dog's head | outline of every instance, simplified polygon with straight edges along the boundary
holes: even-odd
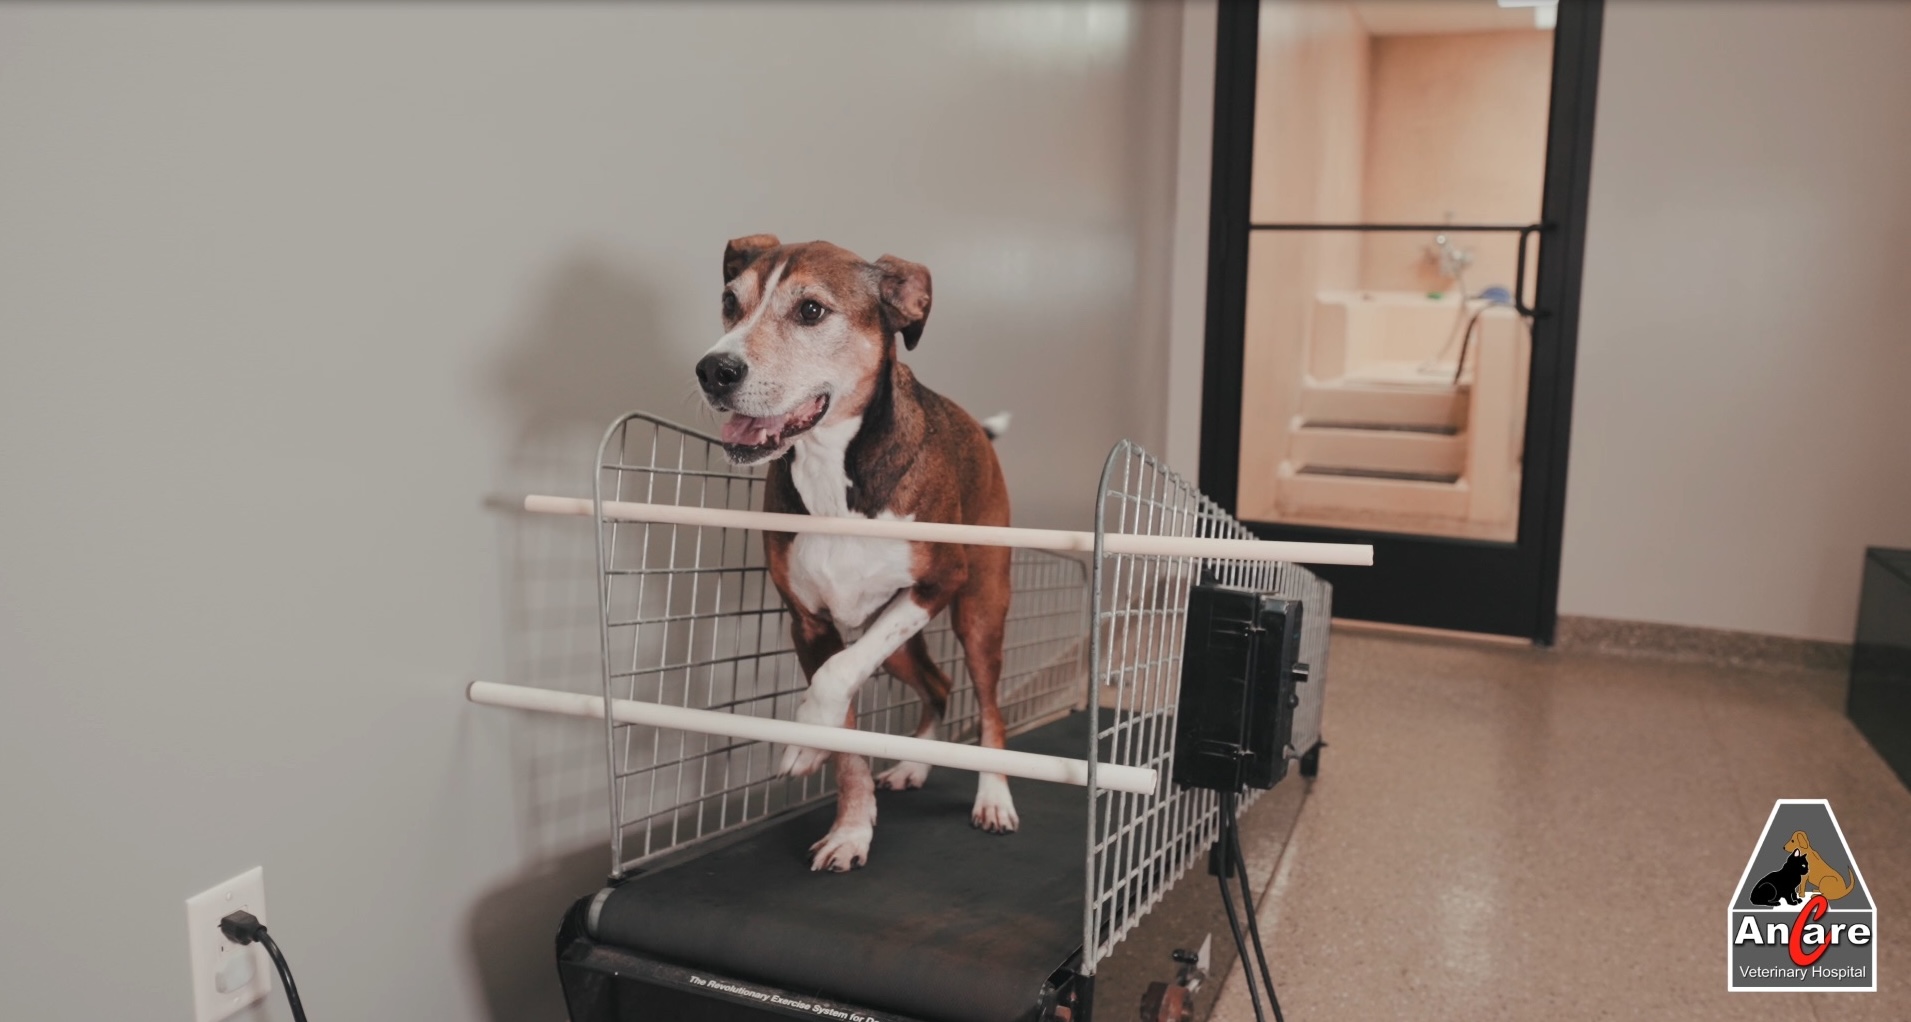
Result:
[[[1784,846],[1788,852],[1802,853],[1810,848],[1808,836],[1804,831],[1798,831],[1793,834],[1791,838]]]
[[[725,333],[695,367],[699,383],[710,407],[731,417],[722,426],[722,440],[733,462],[748,464],[783,455],[800,435],[827,422],[842,421],[862,414],[874,392],[878,375],[890,362],[895,337],[914,349],[932,304],[930,274],[923,266],[887,255],[871,263],[826,241],[784,245],[773,235],[756,235],[729,241],[724,253],[721,311]]]

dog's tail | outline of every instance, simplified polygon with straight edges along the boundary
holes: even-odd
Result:
[[[998,439],[1008,431],[1012,416],[1008,411],[1002,411],[979,421],[987,437],[992,441]]]

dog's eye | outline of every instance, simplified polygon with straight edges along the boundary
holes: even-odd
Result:
[[[806,299],[800,303],[797,309],[798,319],[805,324],[814,324],[820,321],[827,314],[828,310],[814,299]]]
[[[721,300],[722,314],[727,319],[736,319],[740,314],[740,303],[736,295],[729,291],[723,291]]]

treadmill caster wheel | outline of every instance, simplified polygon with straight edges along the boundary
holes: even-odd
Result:
[[[1326,743],[1324,741],[1317,744],[1301,757],[1299,764],[1300,775],[1305,778],[1312,778],[1318,775],[1321,752]]]

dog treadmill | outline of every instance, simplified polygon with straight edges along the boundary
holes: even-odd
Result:
[[[573,1022],[647,1022],[651,1020],[852,1017],[919,1022],[1022,1022],[1049,1017],[1079,958],[1082,935],[1086,819],[1081,788],[1030,781],[1011,782],[1022,827],[1013,835],[993,835],[969,826],[975,774],[937,768],[919,791],[878,792],[878,820],[869,865],[846,874],[810,873],[808,847],[831,826],[833,802],[789,813],[642,870],[578,904],[560,937],[559,963]],[[1078,713],[1012,739],[1009,747],[1055,755],[1078,754],[1087,744],[1088,715]],[[847,1014],[818,1013],[816,1004]]]
[[[767,575],[758,528],[810,523],[761,522],[762,470],[731,465],[716,438],[637,412],[605,432],[592,500],[527,497],[527,510],[590,516],[596,526],[602,695],[475,682],[467,694],[479,703],[597,718],[603,739],[611,824],[608,886],[567,913],[557,942],[558,965],[572,1022],[711,1022],[803,1018],[914,1022],[1090,1022],[1095,968],[1189,868],[1203,864],[1221,829],[1217,795],[1169,783],[1190,590],[1203,580],[1299,602],[1305,611],[1297,651],[1312,673],[1294,692],[1291,737],[1279,754],[1312,770],[1326,667],[1331,587],[1283,556],[1371,558],[1371,550],[1327,544],[1264,544],[1195,488],[1130,442],[1117,444],[1102,468],[1093,534],[1016,532],[999,702],[1014,750],[1048,757],[1011,781],[1021,828],[1004,837],[970,827],[976,774],[939,765],[922,790],[881,792],[869,865],[846,874],[811,873],[809,846],[826,833],[835,813],[833,776],[778,777],[779,742],[797,740],[790,721],[807,685],[789,643],[789,617]],[[905,747],[919,717],[915,693],[880,672],[856,696],[857,736],[804,734],[811,742],[877,743],[921,760],[971,761],[980,710],[946,614],[923,630],[930,654],[954,684],[935,744]],[[1087,557],[1023,548],[1064,540]],[[1129,1018],[1130,1005],[1103,1014]]]

